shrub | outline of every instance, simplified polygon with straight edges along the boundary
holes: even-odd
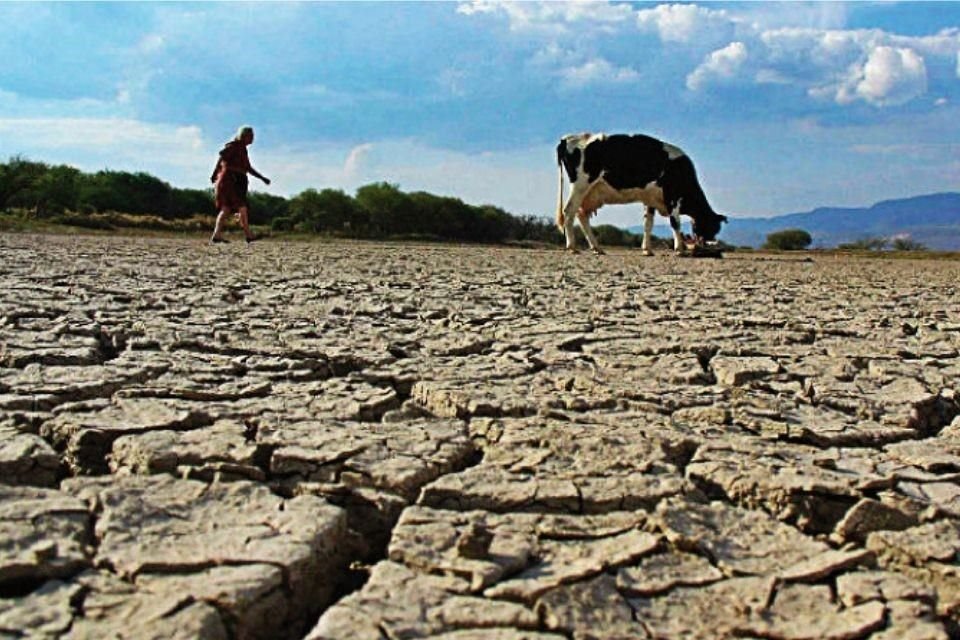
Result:
[[[849,243],[845,243],[838,245],[838,249],[844,250],[861,251],[880,251],[887,247],[888,242],[886,238],[878,237],[876,238],[865,238]]]
[[[916,252],[927,251],[927,247],[921,243],[908,237],[899,237],[893,239],[892,248],[895,251],[911,251]]]
[[[100,217],[95,217],[88,215],[68,213],[54,216],[50,219],[51,223],[88,229],[103,230],[113,230],[114,226],[107,220]]]
[[[786,229],[767,235],[763,248],[768,249],[788,251],[795,250],[803,250],[808,248],[812,242],[812,237],[807,231],[800,229]]]
[[[271,229],[274,231],[291,231],[294,227],[295,221],[289,217],[277,217],[272,220],[271,225]]]

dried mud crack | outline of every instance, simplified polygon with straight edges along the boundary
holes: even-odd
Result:
[[[600,638],[956,638],[960,616],[960,263],[947,261],[768,260],[737,256],[703,262],[619,252],[602,258],[549,251],[411,245],[271,243],[209,247],[199,241],[9,235],[0,238],[0,583],[0,637],[81,638],[539,639]]]

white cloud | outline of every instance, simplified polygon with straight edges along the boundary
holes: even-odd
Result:
[[[949,27],[927,36],[901,35],[881,29],[845,29],[848,8],[838,3],[746,3],[721,9],[693,4],[666,3],[639,9],[620,3],[504,2],[478,0],[459,4],[458,12],[466,15],[489,14],[507,18],[512,31],[522,31],[546,43],[529,62],[534,65],[555,65],[547,73],[560,74],[565,88],[575,88],[605,80],[613,82],[634,80],[644,73],[642,58],[631,57],[623,46],[591,51],[587,48],[605,42],[584,33],[584,28],[604,28],[616,33],[613,41],[625,46],[631,37],[629,27],[656,34],[664,44],[687,55],[670,57],[676,65],[700,51],[711,51],[694,70],[686,70],[686,88],[700,92],[712,85],[742,77],[764,87],[794,87],[813,99],[832,101],[842,106],[861,101],[879,107],[899,106],[924,94],[929,83],[927,64],[932,69],[954,68],[960,78],[960,27]],[[557,42],[580,50],[566,51]]]
[[[372,143],[366,143],[357,146],[351,149],[343,165],[343,172],[347,178],[354,178],[360,175],[364,167],[365,162],[374,146]]]
[[[926,93],[927,83],[927,73],[924,59],[913,50],[880,46],[871,50],[863,64],[852,66],[847,80],[838,87],[835,97],[838,104],[848,104],[859,99],[876,106],[889,106],[903,104]]]
[[[136,48],[139,53],[147,55],[160,52],[165,48],[165,39],[162,35],[154,33],[155,34],[148,34],[141,38]]]
[[[147,171],[178,186],[206,187],[219,144],[207,140],[198,126],[150,123],[128,118],[15,117],[0,119],[0,138],[5,152],[54,164],[66,163],[85,171],[96,171],[106,168],[131,171]]]
[[[529,65],[541,73],[560,78],[563,88],[573,90],[593,85],[616,84],[634,82],[641,77],[639,72],[630,67],[616,65],[602,57],[564,48],[552,41],[551,43],[537,51],[529,61]]]
[[[758,70],[753,76],[757,84],[795,85],[815,99],[830,100],[844,106],[861,100],[879,108],[904,104],[926,93],[929,80],[925,56],[951,59],[958,55],[958,76],[960,76],[960,30],[946,29],[935,35],[922,37],[902,36],[878,29],[844,30],[826,30],[807,27],[784,27],[760,31],[742,40],[750,46],[750,59]],[[731,76],[722,74],[722,60],[708,60],[688,76],[688,87],[692,89],[703,88],[707,80]]]
[[[695,91],[699,90],[712,81],[717,80],[731,79],[735,76],[748,57],[747,46],[743,43],[738,41],[730,44],[709,54],[701,64],[691,73],[687,76],[686,83],[689,89]]]
[[[590,1],[554,2],[521,2],[482,0],[474,0],[458,4],[457,12],[464,15],[501,15],[507,18],[512,31],[530,31],[557,34],[569,33],[569,27],[576,24],[579,28],[589,24],[607,31],[618,25],[628,22],[633,15],[633,10],[628,4]]]
[[[579,65],[563,69],[561,75],[565,85],[571,88],[580,88],[593,84],[610,84],[630,82],[637,80],[640,76],[638,72],[630,68],[615,66],[605,59],[594,57]]]
[[[10,139],[29,140],[34,147],[43,148],[81,147],[95,149],[109,148],[114,149],[130,148],[137,157],[157,153],[165,155],[180,153],[192,153],[205,146],[199,127],[193,126],[158,125],[131,119],[111,118],[0,118],[0,130]]]
[[[726,11],[710,9],[692,4],[662,4],[650,9],[639,10],[636,15],[637,24],[640,29],[656,31],[661,39],[666,42],[701,42],[705,40],[728,39],[732,36],[734,23]]]

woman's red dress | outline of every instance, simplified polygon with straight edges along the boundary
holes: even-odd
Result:
[[[218,164],[215,170],[215,182],[214,193],[217,210],[235,213],[242,207],[247,207],[248,178],[247,173],[250,169],[250,165],[246,147],[240,140],[234,140],[227,143],[220,152]]]

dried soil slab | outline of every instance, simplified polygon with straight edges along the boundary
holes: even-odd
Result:
[[[536,609],[548,629],[558,631],[574,638],[596,638],[600,629],[604,638],[619,639],[642,639],[651,637],[646,627],[634,620],[633,612],[627,601],[616,588],[615,579],[609,575],[603,575],[593,579],[559,587],[548,592],[537,602]]]
[[[414,400],[439,417],[467,419],[472,417],[495,416],[519,416],[532,415],[536,412],[541,400],[550,397],[544,390],[533,396],[520,390],[528,391],[536,383],[532,378],[526,377],[520,380],[489,380],[481,381],[474,386],[465,387],[462,383],[455,381],[421,381],[413,385],[411,393]]]
[[[344,598],[325,612],[307,638],[311,640],[337,640],[342,639],[381,640],[384,636],[402,638],[501,638],[505,640],[560,640],[566,636],[537,631],[539,624],[537,613],[522,604],[488,599],[469,594],[469,582],[460,578],[422,573],[391,561],[382,561],[373,568],[369,579],[361,590]]]
[[[649,596],[665,593],[678,586],[697,586],[710,584],[723,579],[724,575],[705,558],[694,554],[674,551],[646,557],[635,566],[623,568],[618,571],[616,581],[617,587],[621,592],[634,596]]]
[[[270,379],[248,374],[247,368],[234,357],[210,352],[198,352],[180,349],[173,354],[151,354],[148,361],[157,364],[164,363],[166,372],[143,384],[131,385],[119,394],[124,397],[165,398],[209,402],[229,402],[247,398],[265,398],[271,391]]]
[[[98,398],[109,398],[112,394],[128,385],[142,383],[159,375],[167,368],[164,363],[141,362],[126,358],[120,358],[98,366],[47,366],[36,363],[30,364],[20,371],[14,370],[5,375],[0,375],[0,388],[6,387],[11,395],[33,397],[35,409],[50,410],[56,406],[69,402],[76,402]]]
[[[691,346],[685,346],[685,351],[675,352],[677,347],[676,343],[659,340],[638,340],[634,338],[617,336],[607,340],[593,341],[584,338],[583,352],[591,356],[598,365],[606,370],[619,370],[637,382],[668,384],[710,384],[715,380],[711,374],[703,365],[700,359]]]
[[[769,378],[781,372],[782,368],[778,362],[769,357],[742,357],[716,356],[710,362],[710,366],[719,384],[729,386],[741,386],[751,381]]]
[[[458,576],[466,579],[473,593],[484,589],[485,597],[525,602],[531,606],[540,595],[558,586],[596,576],[606,570],[630,563],[654,551],[659,546],[659,537],[638,529],[643,516],[627,513],[605,516],[562,516],[523,514],[499,515],[481,511],[455,512],[412,506],[404,512],[394,531],[389,550],[389,559],[423,572]]]
[[[276,478],[285,478],[293,485],[302,482],[317,482],[339,484],[349,487],[380,489],[412,501],[423,485],[440,476],[465,466],[475,450],[467,434],[466,424],[457,420],[424,419],[419,421],[382,424],[376,423],[321,421],[261,424],[256,443],[271,449],[270,472]]]
[[[139,638],[160,640],[166,638],[208,640],[219,640],[229,638],[221,613],[216,607],[184,591],[151,592],[142,590],[110,573],[102,572],[87,572],[77,578],[77,582],[87,594],[82,601],[84,615],[75,619],[67,638],[96,638],[113,637],[132,640]]]
[[[59,457],[49,444],[37,435],[23,432],[13,427],[0,424],[0,484],[52,487],[56,485],[60,468]]]
[[[94,562],[100,567],[109,567],[124,579],[136,581],[144,590],[191,596],[195,600],[215,601],[241,636],[248,633],[256,637],[294,637],[330,599],[345,561],[346,513],[316,497],[302,496],[287,500],[276,497],[263,486],[245,482],[209,484],[157,475],[91,479],[65,480],[63,489],[84,499],[101,514],[96,523],[96,535],[100,542]]]
[[[821,533],[830,531],[860,497],[863,489],[874,487],[882,477],[867,469],[861,474],[842,472],[832,468],[831,460],[815,447],[765,441],[758,438],[730,436],[706,442],[698,448],[686,470],[686,475],[712,495],[722,496],[744,507],[754,509],[761,508],[787,522],[794,523],[804,531]]]
[[[863,544],[870,533],[877,531],[897,531],[909,528],[919,524],[918,519],[914,514],[892,505],[868,498],[863,498],[852,507],[837,524],[834,531],[834,539],[841,541],[852,541]]]
[[[895,571],[935,588],[938,595],[938,614],[956,616],[960,611],[960,566],[957,559],[960,552],[960,527],[955,520],[943,519],[938,521],[899,531],[885,531],[869,534],[866,547],[875,553],[881,566],[889,570]]]
[[[811,405],[762,393],[751,392],[733,402],[733,423],[752,432],[766,437],[803,443],[819,447],[852,446],[878,446],[918,436],[916,430],[908,426],[878,422],[855,413],[846,413],[826,404]]]
[[[92,474],[107,472],[107,456],[115,440],[121,436],[160,430],[186,430],[208,425],[212,419],[196,405],[188,409],[169,401],[147,398],[122,398],[104,408],[88,413],[63,412],[41,426],[41,434],[58,448],[64,450],[66,462],[75,473]]]
[[[284,411],[278,411],[279,416],[287,420],[302,421],[324,419],[332,420],[379,421],[386,412],[399,407],[401,401],[397,392],[391,387],[372,384],[355,374],[344,378],[335,378],[317,382],[288,384],[288,383],[276,384],[271,400],[271,405],[282,404]]]
[[[55,336],[36,331],[12,331],[0,328],[0,344],[6,345],[0,357],[0,367],[21,368],[33,364],[60,366],[87,366],[101,364],[105,358],[101,350],[101,346],[98,340],[91,337],[68,335]]]
[[[937,592],[933,587],[899,573],[884,571],[860,571],[838,576],[836,582],[837,598],[846,608],[873,601],[884,603],[887,610],[888,624],[884,630],[871,636],[872,639],[891,640],[897,639],[914,640],[945,640],[949,637],[943,625],[936,617]]]
[[[806,585],[792,584],[778,587],[775,598],[762,616],[754,615],[744,622],[736,625],[736,634],[786,640],[843,640],[851,638],[862,638],[886,626],[886,608],[882,602],[870,602],[846,608],[834,604],[830,587],[826,585]]]
[[[873,420],[885,426],[912,430],[919,435],[930,435],[950,422],[956,414],[956,405],[942,395],[943,387],[912,377],[900,377],[888,379],[859,376],[851,382],[843,382],[832,380],[807,380],[806,392],[815,404],[828,407],[861,419]]]
[[[638,396],[658,396],[665,393],[662,383],[646,374],[638,375],[635,360],[628,369],[605,367],[590,357],[565,353],[543,355],[535,373],[507,378],[501,377],[474,379],[468,369],[455,378],[438,380],[428,379],[413,384],[412,398],[436,415],[463,418],[486,417],[522,417],[552,410],[570,410],[584,413],[617,408]],[[682,374],[676,370],[670,369],[676,375]],[[697,371],[702,374],[702,370],[697,364]]]
[[[887,446],[884,450],[889,459],[919,468],[932,473],[943,474],[955,474],[960,473],[960,440],[951,433],[947,436],[942,436],[916,441],[902,442]]]
[[[90,565],[89,545],[93,543],[90,514],[86,503],[62,492],[49,489],[0,485],[0,588],[17,591],[52,578],[65,578],[77,573]]]
[[[401,359],[386,366],[366,369],[359,374],[374,383],[389,384],[404,395],[409,396],[415,383],[425,381],[461,382],[464,386],[477,384],[485,380],[513,379],[534,373],[543,367],[542,361],[536,357],[536,350],[527,343],[512,345],[492,343],[489,350],[479,353],[466,353],[458,355],[440,355],[419,353],[419,343],[406,348],[412,352],[410,357]]]
[[[261,454],[261,447],[249,441],[247,425],[231,420],[220,420],[209,426],[190,431],[153,431],[142,434],[122,436],[114,442],[110,456],[110,468],[113,473],[125,473],[142,474],[167,473],[175,476],[206,480],[227,480],[246,479],[258,481],[264,481],[267,475],[257,464]]]
[[[755,611],[762,611],[770,600],[774,590],[775,580],[771,578],[743,577],[725,580],[700,588],[683,587],[675,589],[660,597],[648,598],[632,598],[628,600],[637,621],[646,627],[655,638],[701,638],[705,640],[719,640],[734,637],[734,630],[748,622]]]
[[[71,582],[52,580],[24,598],[0,599],[0,630],[10,630],[17,637],[26,630],[30,637],[78,639],[113,638],[124,640],[166,640],[226,640],[228,635],[217,610],[209,604],[193,601],[189,594],[169,592],[161,594],[142,591],[106,572],[86,571]]]
[[[456,474],[445,475],[424,488],[419,501],[422,505],[463,510],[480,509],[497,512],[517,511],[567,513],[596,513],[652,507],[665,498],[690,491],[694,488],[682,478],[674,464],[677,451],[684,447],[675,440],[646,435],[641,423],[632,424],[626,420],[607,424],[577,424],[541,418],[522,420],[501,420],[483,424],[485,439],[495,438],[497,442],[486,446],[483,463]],[[634,421],[642,417],[634,413]]]
[[[747,575],[774,575],[786,580],[803,580],[816,579],[868,559],[862,552],[843,554],[832,551],[827,545],[803,534],[763,512],[746,510],[718,502],[699,504],[673,498],[660,504],[651,520],[677,548],[707,556],[726,576]]]

